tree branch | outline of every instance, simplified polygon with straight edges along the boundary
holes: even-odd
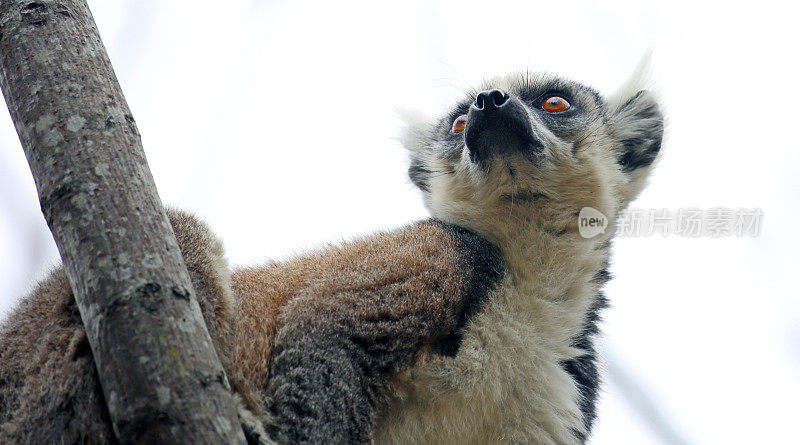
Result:
[[[0,5],[0,84],[36,182],[42,210],[60,251],[87,333],[116,435],[124,442],[213,443],[244,443],[225,374],[212,345],[172,230],[159,198],[142,149],[140,138],[85,0],[1,0]]]

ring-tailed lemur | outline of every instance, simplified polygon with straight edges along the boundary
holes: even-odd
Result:
[[[498,442],[560,444],[585,442],[593,422],[599,381],[593,339],[605,300],[600,289],[609,278],[607,269],[615,216],[640,192],[661,144],[663,119],[653,94],[643,89],[636,76],[616,94],[606,99],[586,86],[550,75],[515,74],[491,80],[437,121],[414,119],[402,142],[411,152],[410,178],[422,191],[432,219],[279,262],[229,272],[221,244],[199,220],[179,211],[168,211],[207,324],[240,405],[241,426],[252,443],[485,443]],[[59,268],[33,291],[3,323],[0,336],[0,442],[114,442],[113,434],[81,321],[64,273]],[[608,216],[609,228],[597,237],[585,238],[578,231],[578,214],[589,206]]]

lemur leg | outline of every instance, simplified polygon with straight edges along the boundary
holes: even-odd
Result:
[[[460,228],[430,221],[341,248],[328,256],[342,260],[330,265],[338,278],[335,283],[309,286],[303,294],[289,302],[280,315],[271,358],[270,376],[266,394],[269,399],[267,432],[280,443],[363,443],[369,442],[375,419],[376,406],[382,389],[393,375],[410,366],[425,350],[453,356],[458,350],[459,331],[478,308],[501,275],[502,264],[496,248],[474,234]]]

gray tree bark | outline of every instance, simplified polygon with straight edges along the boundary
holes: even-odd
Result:
[[[0,84],[34,177],[42,210],[61,253],[87,333],[115,432],[122,442],[169,443],[244,443],[227,378],[213,347],[172,230],[159,198],[144,155],[139,135],[85,0],[0,0]]]

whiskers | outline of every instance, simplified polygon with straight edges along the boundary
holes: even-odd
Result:
[[[517,194],[518,190],[518,184],[514,176],[513,172],[513,168],[509,165],[509,172],[511,175],[511,179],[513,192],[511,196],[509,210],[507,216],[511,216],[513,213],[515,201],[514,199]]]
[[[436,178],[449,175],[454,175],[455,173],[455,169],[450,168],[450,169],[445,168],[445,169],[438,170],[432,169],[427,169],[430,174],[429,173],[428,178]]]

